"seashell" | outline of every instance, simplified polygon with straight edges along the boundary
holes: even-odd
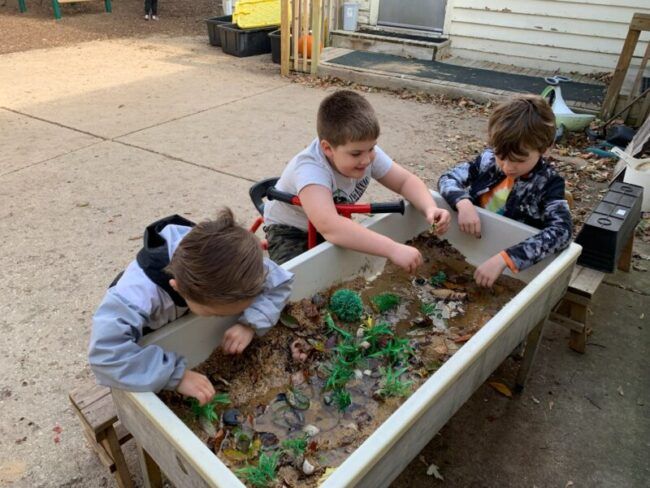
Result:
[[[303,473],[308,476],[313,474],[315,471],[315,466],[310,463],[306,458],[303,462],[302,469]]]
[[[320,432],[320,429],[314,425],[310,424],[303,426],[302,431],[304,432],[310,437],[312,437],[316,435]]]

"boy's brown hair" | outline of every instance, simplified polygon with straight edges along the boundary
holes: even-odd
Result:
[[[205,305],[230,303],[255,297],[262,292],[265,279],[262,248],[256,236],[236,223],[232,212],[228,207],[219,212],[217,219],[199,223],[183,238],[173,255],[170,263],[165,270],[176,280],[179,294],[186,299]]]
[[[379,137],[380,131],[379,123],[374,110],[370,104],[362,95],[350,90],[339,90],[325,98],[320,104],[317,117],[317,132],[320,140],[325,140],[335,147],[352,142],[375,140]]]
[[[490,117],[488,127],[489,144],[499,158],[515,161],[523,161],[533,149],[543,154],[553,144],[555,137],[555,116],[548,102],[540,96],[534,95],[523,95],[516,97],[497,106]]]

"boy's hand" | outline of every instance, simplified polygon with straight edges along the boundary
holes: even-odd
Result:
[[[424,262],[421,253],[416,248],[403,244],[395,243],[395,246],[392,252],[387,256],[389,260],[406,271],[412,274]]]
[[[202,374],[186,369],[180,382],[176,389],[182,395],[196,398],[200,405],[204,405],[212,399],[216,393],[212,384],[208,378]]]
[[[477,268],[474,274],[474,279],[479,286],[487,287],[491,287],[507,266],[503,258],[500,254],[497,254],[487,260]]]
[[[251,327],[241,324],[235,324],[225,332],[222,344],[223,351],[227,354],[241,354],[250,343],[255,335],[254,331]]]
[[[460,230],[473,236],[479,238],[481,237],[481,223],[477,212],[472,202],[467,199],[463,199],[456,204],[458,212],[458,222]]]
[[[435,232],[437,235],[441,235],[445,233],[448,229],[451,221],[451,215],[447,210],[436,207],[429,207],[425,213],[425,216],[429,224],[434,225],[435,223]]]

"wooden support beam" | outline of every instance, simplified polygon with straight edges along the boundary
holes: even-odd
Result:
[[[320,57],[321,32],[322,22],[322,0],[313,0],[312,17],[312,38],[311,61],[311,74],[316,76]]]
[[[281,76],[288,76],[290,69],[290,46],[291,30],[290,21],[291,15],[290,0],[282,0],[281,5]]]
[[[601,118],[606,121],[614,114],[617,100],[632,59],[641,31],[650,31],[650,15],[647,14],[635,13],[631,22],[629,28],[612,80],[608,88],[601,112]]]

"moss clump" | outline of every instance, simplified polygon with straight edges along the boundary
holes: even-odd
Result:
[[[401,300],[399,296],[392,293],[382,293],[371,298],[371,302],[375,310],[379,313],[383,313],[388,311],[398,306]]]
[[[330,308],[335,315],[343,322],[352,322],[360,320],[363,312],[363,304],[360,295],[352,290],[348,289],[338,289],[332,296],[330,300]]]

